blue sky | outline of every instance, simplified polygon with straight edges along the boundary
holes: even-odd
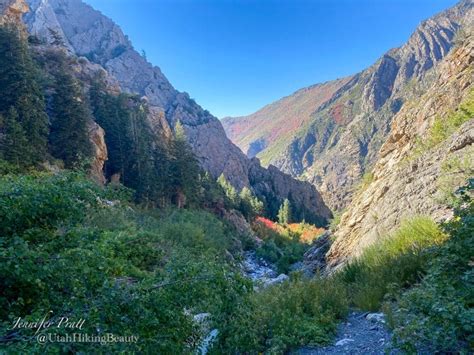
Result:
[[[403,44],[421,21],[442,10],[455,4],[456,0],[84,0],[119,24],[132,41],[137,51],[145,50],[149,60],[160,68],[170,81],[178,90],[187,92],[202,106],[218,117],[247,115],[270,103],[303,87],[356,73],[370,65],[380,56],[389,49]]]

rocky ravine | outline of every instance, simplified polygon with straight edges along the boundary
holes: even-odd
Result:
[[[272,164],[296,177],[300,177],[314,184],[323,195],[330,207],[341,210],[347,206],[351,200],[353,193],[363,174],[370,170],[377,159],[378,152],[388,135],[393,118],[406,103],[419,97],[430,84],[432,79],[429,72],[443,60],[455,43],[457,31],[472,28],[473,15],[473,0],[463,0],[455,6],[421,23],[404,46],[387,51],[373,66],[351,77],[301,90],[264,108],[251,116],[224,120],[225,127],[230,136],[244,151],[261,158],[264,163]],[[266,128],[266,122],[285,122],[285,131],[275,127]]]
[[[116,80],[123,91],[144,96],[148,100],[152,113],[150,120],[157,133],[170,132],[179,120],[183,125],[190,143],[203,168],[217,178],[222,172],[232,184],[239,189],[249,185],[259,197],[264,198],[271,204],[278,204],[285,198],[289,197],[295,205],[304,210],[306,214],[322,221],[326,220],[332,216],[315,187],[308,183],[296,180],[274,168],[268,170],[261,167],[257,159],[250,160],[227,138],[219,120],[203,109],[185,93],[176,91],[157,66],[153,66],[135,50],[129,40],[115,23],[80,0],[27,0],[32,10],[25,18],[31,33],[50,43],[54,43],[58,37],[73,54],[85,57],[92,63],[100,65],[106,70],[110,77]]]
[[[436,146],[421,153],[416,153],[419,139],[424,142],[436,117],[447,118],[449,112],[457,108],[462,101],[470,95],[472,100],[474,81],[474,33],[472,32],[455,48],[450,53],[436,69],[433,84],[420,98],[407,103],[394,118],[390,135],[380,150],[380,157],[373,170],[373,181],[362,191],[357,194],[342,218],[335,236],[335,240],[326,256],[330,268],[335,267],[361,254],[364,249],[394,229],[402,219],[412,217],[419,214],[428,215],[439,221],[450,217],[451,213],[445,206],[446,202],[442,192],[444,185],[451,191],[465,182],[467,177],[472,177],[474,173],[474,117],[463,125],[447,140]]]

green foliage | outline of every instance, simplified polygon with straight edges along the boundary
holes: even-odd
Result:
[[[71,168],[91,156],[92,149],[87,130],[87,120],[92,118],[85,102],[79,82],[74,78],[67,65],[65,54],[62,53],[57,55],[58,66],[54,74],[54,79],[53,92],[51,103],[51,129],[49,139],[51,153],[55,158],[60,159],[64,162],[66,168]]]
[[[436,250],[431,256],[429,261],[426,275],[418,285],[398,296],[393,303],[387,304],[385,308],[390,317],[394,330],[396,345],[408,352],[414,353],[420,350],[427,352],[460,353],[468,353],[474,346],[474,313],[473,309],[474,291],[474,275],[472,265],[474,258],[474,204],[472,200],[472,193],[474,189],[474,182],[471,178],[469,186],[458,191],[458,200],[454,218],[443,227],[450,236],[447,242]]]
[[[329,229],[333,232],[335,232],[341,220],[342,215],[344,214],[344,211],[339,211],[341,212],[334,212],[334,215],[330,222]]]
[[[261,258],[275,265],[279,273],[289,273],[291,265],[302,260],[304,254],[310,247],[311,243],[321,235],[325,231],[305,223],[286,225],[280,225],[260,217],[252,225],[253,230],[262,242],[256,249],[256,255]]]
[[[232,184],[228,182],[224,175],[225,174],[221,174],[217,180],[217,182],[221,187],[223,190],[226,196],[230,202],[233,206],[239,206],[240,202],[240,198],[238,193],[237,192],[237,191]]]
[[[204,332],[193,320],[193,314],[207,312],[212,314],[210,326],[228,324],[240,309],[241,301],[252,289],[251,284],[243,278],[237,268],[225,258],[226,250],[234,253],[239,249],[229,228],[210,214],[204,212],[181,210],[147,212],[128,207],[126,202],[107,203],[108,199],[116,200],[122,196],[115,191],[103,190],[76,174],[56,175],[39,174],[35,176],[1,177],[0,235],[0,332],[12,341],[0,345],[15,353],[38,353],[46,351],[44,346],[36,344],[31,330],[11,331],[11,324],[19,316],[31,321],[43,318],[51,309],[53,321],[64,315],[72,319],[85,318],[84,328],[78,332],[97,335],[109,333],[140,336],[138,344],[109,344],[106,352],[120,352],[193,353]],[[91,344],[58,344],[48,344],[47,352],[55,353],[72,352],[91,352]],[[71,333],[66,330],[55,330],[60,334]]]
[[[172,182],[171,186],[175,189],[175,194],[174,199],[179,207],[180,203],[180,196],[183,195],[187,198],[187,203],[196,203],[199,196],[199,174],[200,172],[198,162],[186,140],[186,136],[183,125],[178,121],[175,127],[175,133],[174,138],[171,143],[172,171]]]
[[[240,199],[240,210],[245,217],[249,220],[253,220],[257,216],[264,214],[264,206],[262,202],[257,198],[249,188],[245,187],[241,191],[239,195]]]
[[[221,353],[285,353],[302,345],[324,345],[329,343],[336,331],[337,321],[346,315],[348,309],[347,296],[343,285],[332,280],[316,279],[309,281],[297,279],[278,285],[269,287],[257,293],[249,294],[245,302],[249,306],[232,319],[222,335],[223,339]]]
[[[415,217],[417,218],[403,222],[397,231],[392,235],[364,251],[361,257],[347,265],[337,276],[347,285],[352,301],[357,307],[367,310],[375,310],[379,309],[385,297],[392,291],[406,288],[416,283],[426,271],[428,261],[431,256],[429,249],[446,241],[446,236],[432,220],[426,217]]]
[[[19,115],[13,105],[2,120],[3,131],[5,136],[1,144],[3,159],[17,167],[23,166],[23,158],[29,154],[28,141],[24,130],[19,121]]]
[[[229,209],[235,209],[241,212],[248,221],[253,221],[258,216],[267,214],[263,201],[262,203],[249,188],[245,187],[238,193],[235,187],[225,178],[224,174],[221,174],[217,180],[218,185],[225,196],[225,207]]]
[[[474,146],[470,145],[464,149],[462,156],[454,155],[448,155],[442,163],[441,168],[441,173],[437,181],[438,190],[436,196],[437,201],[441,203],[450,205],[455,204],[458,199],[456,192],[457,187],[462,186],[470,177],[474,176]]]
[[[3,117],[3,125],[0,121],[0,133],[6,136],[0,141],[0,157],[23,167],[34,165],[44,160],[47,149],[48,120],[45,110],[44,98],[39,83],[38,71],[29,52],[27,41],[19,34],[18,29],[12,26],[0,26],[0,113]]]
[[[273,264],[276,266],[279,273],[287,273],[291,271],[290,269],[291,265],[302,260],[304,253],[308,250],[308,246],[301,243],[296,238],[292,239],[287,239],[278,235],[278,237],[268,239],[264,241],[261,246],[258,247],[256,251],[256,255]]]
[[[200,181],[202,175],[197,161],[186,139],[185,133],[182,125],[178,122],[175,129],[175,135],[169,139],[160,140],[152,131],[147,120],[148,108],[146,103],[136,97],[123,94],[116,96],[107,92],[103,79],[99,76],[93,84],[90,91],[90,98],[93,114],[97,122],[106,132],[106,143],[108,148],[109,158],[106,164],[106,175],[109,179],[113,176],[119,176],[120,182],[136,191],[136,200],[144,204],[164,207],[173,203],[181,208],[185,205],[195,206],[200,203],[201,188]]]
[[[13,163],[0,159],[0,176],[11,174],[19,174],[25,171],[26,170]]]
[[[52,175],[39,173],[34,176],[18,176],[8,175],[0,178],[0,234],[4,238],[15,237],[28,234],[30,238],[42,238],[41,234],[58,228],[61,223],[75,224],[81,221],[88,209],[97,206],[97,197],[99,190],[93,183],[85,179],[79,174]]]
[[[99,125],[106,131],[105,137],[108,150],[108,160],[105,165],[106,178],[118,175],[120,182],[136,191],[136,201],[147,203],[152,203],[156,205],[165,206],[171,201],[171,179],[169,154],[163,142],[156,142],[146,120],[148,110],[145,103],[135,97],[126,94],[114,95],[107,92],[103,79],[99,77],[93,84],[90,91],[90,100],[94,117]]]
[[[291,223],[292,218],[292,214],[290,202],[288,199],[285,199],[279,210],[278,215],[278,219],[279,223],[284,224],[286,224]]]

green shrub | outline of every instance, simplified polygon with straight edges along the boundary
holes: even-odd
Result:
[[[0,234],[6,237],[17,236],[28,231],[40,230],[44,232],[56,228],[62,223],[79,223],[90,208],[98,207],[99,189],[94,183],[85,179],[79,174],[70,173],[61,175],[40,174],[30,176],[5,176],[0,178]]]
[[[268,220],[265,220],[273,224],[273,228],[270,228],[262,223],[254,223],[253,227],[256,233],[264,242],[256,249],[256,255],[273,264],[276,266],[279,273],[289,273],[291,265],[301,260],[309,245],[300,240],[301,234],[290,229],[288,225],[285,227],[272,222]]]
[[[458,207],[455,211],[455,218],[443,227],[450,236],[449,240],[432,255],[428,264],[427,273],[420,284],[400,295],[393,303],[387,304],[385,308],[390,317],[394,332],[396,345],[409,352],[416,352],[420,350],[427,352],[460,353],[467,353],[474,348],[474,274],[472,265],[474,258],[474,204],[469,196],[474,189],[474,183],[471,179],[469,189],[465,187],[463,197],[458,202]]]
[[[269,353],[283,353],[303,345],[319,345],[328,344],[335,333],[338,321],[346,315],[348,308],[347,296],[343,285],[330,279],[320,279],[306,280],[297,279],[278,285],[269,287],[257,293],[250,294],[245,301],[246,306],[233,318],[226,328],[226,332],[222,334],[223,342],[221,349],[222,353],[254,353],[267,351]]]
[[[427,263],[430,257],[429,251],[431,247],[441,244],[446,240],[446,236],[431,219],[424,217],[418,217],[411,220],[403,222],[398,230],[392,235],[366,250],[359,258],[349,264],[337,275],[347,286],[353,303],[359,308],[369,310],[375,310],[379,309],[384,298],[391,290],[403,289],[419,281],[422,274],[426,271]]]
[[[144,211],[127,206],[126,201],[116,201],[113,206],[104,199],[119,200],[122,192],[104,190],[77,174],[48,175],[40,174],[36,176],[7,176],[0,180],[0,227],[0,334],[10,337],[11,341],[1,344],[11,353],[41,353],[90,352],[91,344],[49,344],[45,347],[36,343],[31,330],[11,331],[12,322],[19,317],[32,321],[41,319],[51,311],[53,320],[63,315],[73,319],[87,319],[82,332],[95,335],[109,333],[140,336],[138,344],[110,344],[106,352],[129,351],[167,353],[192,353],[202,337],[200,328],[194,323],[191,315],[206,312],[211,314],[211,326],[224,324],[238,311],[241,300],[252,290],[251,283],[242,276],[236,266],[225,257],[226,250],[237,251],[238,244],[228,227],[209,213],[196,211],[171,210],[158,212]]]

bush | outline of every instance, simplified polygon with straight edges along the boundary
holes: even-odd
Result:
[[[474,274],[472,266],[474,258],[474,205],[469,195],[474,190],[474,185],[471,179],[471,186],[462,190],[462,196],[455,211],[455,218],[444,226],[445,231],[450,234],[450,239],[435,252],[429,260],[427,273],[420,284],[397,297],[395,301],[385,306],[393,327],[397,346],[409,352],[416,352],[421,350],[425,352],[462,353],[467,353],[474,348]]]
[[[137,335],[141,340],[136,344],[110,344],[106,351],[114,352],[127,351],[169,353],[186,353],[194,350],[202,337],[202,330],[193,320],[192,315],[207,312],[211,314],[210,325],[223,324],[237,311],[241,299],[252,290],[251,284],[225,256],[226,250],[235,251],[238,246],[228,227],[206,212],[174,210],[153,212],[128,207],[126,201],[108,201],[121,199],[121,192],[104,190],[77,174],[48,175],[40,174],[36,176],[9,176],[1,178],[0,187],[0,237],[0,333],[5,337],[2,344],[12,353],[73,352],[87,352],[91,350],[91,344],[48,344],[46,348],[35,343],[33,330],[11,331],[11,325],[18,316],[30,321],[41,319],[52,311],[51,318],[57,321],[62,315],[77,320],[82,318],[86,320],[82,332],[94,335],[110,333],[118,335]],[[63,329],[56,332],[65,335],[67,330]]]
[[[347,296],[343,285],[330,279],[320,279],[306,280],[297,279],[278,285],[269,287],[257,293],[250,294],[245,301],[246,307],[234,318],[230,321],[223,336],[224,342],[220,350],[224,353],[259,353],[265,351],[269,353],[284,353],[303,345],[321,345],[328,344],[334,335],[337,327],[338,320],[344,317],[348,310]]]
[[[88,209],[98,206],[99,188],[92,182],[84,179],[82,175],[73,173],[61,175],[39,174],[32,176],[16,176],[8,175],[0,178],[0,235],[7,237],[19,236],[27,232],[33,232],[40,229],[42,233],[55,229],[62,223],[69,223],[74,224],[81,221]]]
[[[375,310],[379,309],[385,296],[392,291],[406,288],[416,283],[426,271],[428,261],[430,257],[430,248],[441,244],[446,240],[446,236],[437,225],[431,219],[424,217],[419,217],[403,222],[398,230],[392,235],[366,250],[361,257],[347,265],[337,276],[347,285],[352,301],[357,307],[367,310]]]
[[[258,217],[253,224],[253,229],[256,233],[264,242],[256,250],[256,254],[265,260],[276,265],[279,273],[289,273],[291,265],[301,260],[304,254],[309,248],[311,243],[323,233],[324,229],[318,228],[312,225],[305,223],[279,224],[262,217]]]

